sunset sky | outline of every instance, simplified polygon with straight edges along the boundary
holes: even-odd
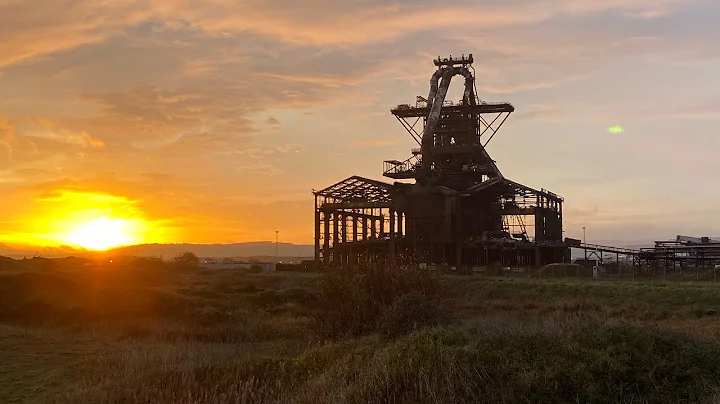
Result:
[[[283,242],[313,243],[313,191],[355,174],[382,180],[382,160],[408,158],[414,143],[388,110],[398,104],[414,102],[416,95],[426,95],[436,56],[474,53],[479,96],[486,101],[510,101],[517,109],[487,148],[506,177],[535,188],[545,188],[565,197],[565,236],[582,237],[582,226],[587,226],[588,240],[650,240],[682,234],[720,236],[720,23],[720,2],[713,0],[514,0],[503,1],[329,0],[0,0],[0,243],[69,244],[79,225],[102,217],[121,220],[141,242],[223,243],[274,239],[277,229]]]

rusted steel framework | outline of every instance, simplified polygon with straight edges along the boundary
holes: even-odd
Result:
[[[565,239],[567,246],[584,250],[584,262],[591,260],[602,267],[606,264],[614,264],[620,268],[620,256],[624,257],[623,264],[633,268],[631,273],[635,278],[635,269],[641,270],[647,274],[662,275],[662,279],[697,279],[711,276],[713,280],[717,280],[717,271],[720,267],[720,240],[714,240],[708,237],[691,237],[679,235],[673,240],[655,241],[653,247],[633,249],[582,243],[579,239]],[[609,260],[606,255],[610,256]]]
[[[394,254],[395,241],[403,236],[403,215],[395,210],[391,193],[393,185],[357,176],[354,176],[318,191],[314,191],[315,199],[315,258],[318,262],[339,264],[358,263],[359,254],[367,255]]]
[[[428,98],[418,96],[414,105],[402,104],[390,110],[419,147],[411,149],[411,157],[403,161],[389,160],[384,161],[383,176],[397,180],[414,180],[414,183],[395,182],[391,184],[358,177],[352,177],[319,191],[315,191],[315,258],[324,265],[351,265],[381,255],[413,257],[420,262],[464,267],[493,264],[530,266],[569,261],[569,248],[563,243],[562,216],[563,198],[544,189],[537,190],[505,178],[485,148],[515,109],[510,103],[489,103],[477,97],[472,55],[458,58],[438,58],[434,62],[437,69],[431,78]],[[464,88],[462,99],[454,103],[445,99],[451,82],[454,76],[462,76]]]
[[[720,265],[720,241],[711,239],[708,237],[696,238],[678,235],[676,240],[660,241],[655,241],[655,246],[650,248],[642,248],[639,252],[639,257],[642,265],[649,268],[662,268],[680,271],[684,268],[714,268]]]

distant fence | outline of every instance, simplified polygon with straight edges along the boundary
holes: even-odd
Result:
[[[281,263],[276,264],[276,271],[281,272],[294,272],[309,273],[320,272],[318,265],[313,261],[304,261],[300,263],[287,264]]]
[[[629,281],[660,282],[720,282],[720,268],[710,267],[688,267],[684,268],[676,267],[656,267],[652,268],[632,266],[619,266],[590,268],[572,264],[552,264],[540,268],[528,267],[477,267],[466,269],[454,270],[450,268],[434,268],[449,274],[453,273],[474,276],[532,278],[574,278]]]
[[[614,264],[592,267],[575,264],[552,264],[541,267],[502,267],[498,265],[485,267],[480,266],[465,268],[457,268],[446,265],[425,265],[414,263],[406,263],[401,265],[419,266],[439,275],[459,275],[483,277],[532,278],[574,278],[625,281],[648,282],[720,282],[720,268],[710,267],[648,267],[644,266],[640,267],[622,263],[618,266]],[[277,264],[275,270],[285,272],[305,272],[320,273],[326,270],[317,265],[313,260],[295,264]]]
[[[227,262],[219,261],[208,261],[200,263],[200,267],[211,269],[257,269],[261,270],[265,272],[272,272],[276,270],[276,265],[278,264],[273,263],[251,262],[235,262],[231,261]]]

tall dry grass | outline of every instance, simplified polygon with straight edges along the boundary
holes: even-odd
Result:
[[[681,402],[697,402],[714,394],[720,369],[720,351],[716,344],[629,326],[618,325],[595,328],[580,328],[559,332],[500,329],[470,332],[435,329],[412,334],[391,342],[373,337],[342,341],[311,349],[295,357],[246,360],[219,359],[206,355],[186,356],[187,348],[179,347],[179,356],[171,355],[172,350],[143,352],[116,359],[104,366],[117,369],[115,382],[97,386],[86,386],[58,397],[58,402],[96,403],[150,403],[154,402],[197,403],[233,402],[250,403],[266,402],[297,403],[441,403],[589,402],[596,403],[640,402],[674,403]]]
[[[424,327],[446,323],[449,312],[446,308],[450,303],[447,297],[447,292],[438,278],[431,275],[428,271],[411,267],[394,267],[386,265],[372,265],[353,270],[340,270],[326,274],[321,280],[317,294],[318,310],[313,314],[320,334],[333,339],[364,335],[378,332],[390,336],[401,335]]]
[[[304,274],[262,274],[182,268],[153,261],[122,261],[119,265],[34,261],[0,267],[0,350],[5,356],[0,372],[0,395],[9,402],[104,403],[375,403],[656,402],[660,403],[712,401],[720,386],[720,321],[720,289],[709,285],[623,284],[576,280],[440,278],[418,269],[377,266],[322,275]]]

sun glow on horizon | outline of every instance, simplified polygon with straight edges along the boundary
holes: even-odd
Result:
[[[67,235],[65,239],[69,244],[91,250],[105,250],[122,246],[136,244],[142,241],[139,234],[141,222],[137,220],[115,219],[105,217],[101,217],[80,224],[73,228]]]
[[[98,251],[107,250],[119,247],[154,242],[166,242],[175,232],[169,219],[149,218],[144,208],[144,201],[126,196],[120,189],[116,192],[102,192],[86,190],[56,189],[36,196],[27,206],[25,215],[19,218],[17,228],[14,233],[0,233],[0,241],[10,245],[34,247],[65,247]]]

